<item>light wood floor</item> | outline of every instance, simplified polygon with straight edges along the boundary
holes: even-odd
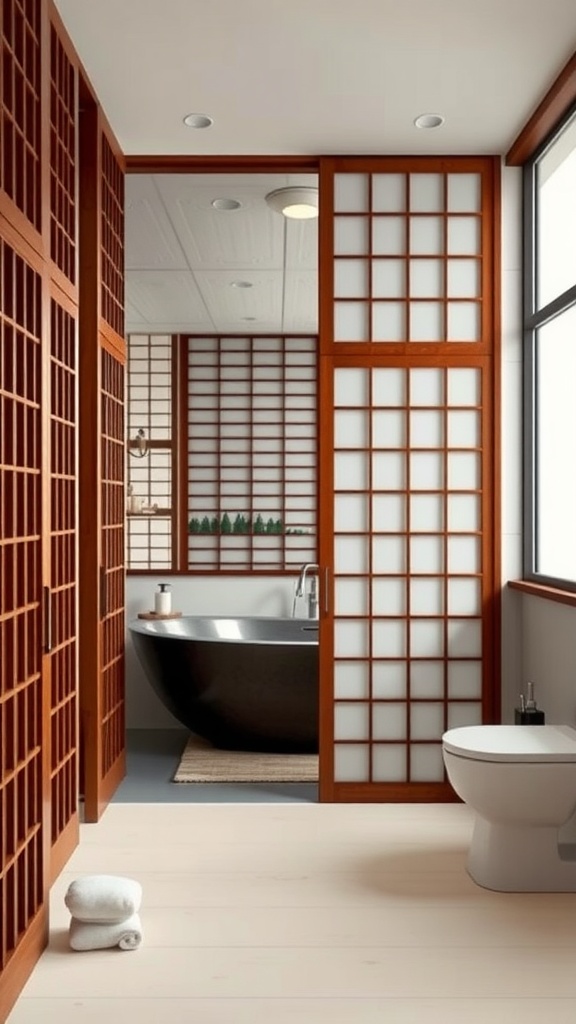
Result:
[[[330,805],[296,804],[112,804],[99,825],[83,825],[81,844],[52,892],[52,940],[9,1019],[9,1024],[255,1024],[541,1024],[573,1024],[576,1019],[576,894],[500,894],[478,888],[465,873],[465,855],[472,825],[464,805]],[[143,945],[136,951],[71,952],[67,939],[69,916],[62,899],[70,881],[85,873],[115,873],[137,878],[143,885]]]

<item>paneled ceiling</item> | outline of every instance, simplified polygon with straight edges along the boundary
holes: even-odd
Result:
[[[314,175],[257,175],[131,174],[126,178],[126,318],[128,331],[212,333],[315,333],[317,329],[317,220],[291,221],[267,207],[265,194],[286,184],[308,185],[317,183]],[[235,199],[241,206],[231,210],[216,209],[212,204],[216,199]]]
[[[120,145],[126,154],[196,155],[463,154],[504,154],[576,48],[576,0],[54,0]],[[237,177],[231,181],[169,176],[128,178],[128,328],[133,329],[224,331],[313,330],[316,322],[316,222],[293,225],[264,207],[264,193],[290,179]],[[213,211],[209,203],[225,185],[243,197],[243,205],[234,212]],[[433,131],[415,128],[415,117],[430,112],[444,115],[444,125]],[[204,130],[187,128],[182,120],[190,112],[207,114],[214,122]],[[234,280],[250,280],[252,288],[234,287]]]

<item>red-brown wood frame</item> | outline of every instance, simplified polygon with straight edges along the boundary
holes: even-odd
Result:
[[[514,141],[506,154],[506,164],[510,166],[521,166],[533,157],[540,147],[576,103],[576,52],[568,61]]]

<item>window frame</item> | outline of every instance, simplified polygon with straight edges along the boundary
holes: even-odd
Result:
[[[523,167],[523,342],[523,552],[523,579],[531,583],[576,594],[576,580],[547,574],[537,570],[538,546],[538,512],[536,495],[538,482],[538,461],[537,438],[538,410],[537,331],[576,305],[576,274],[574,284],[540,308],[537,307],[538,221],[537,201],[538,197],[537,172],[539,163],[558,141],[564,132],[576,123],[576,104],[574,104]]]

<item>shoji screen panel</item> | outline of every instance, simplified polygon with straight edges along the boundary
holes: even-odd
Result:
[[[100,218],[101,260],[100,273],[101,277],[100,306],[100,316],[119,338],[124,337],[124,171],[116,150],[104,131],[101,137],[101,213]]]
[[[67,308],[53,296],[51,304],[50,345],[50,578],[51,606],[50,665],[51,687],[50,715],[51,755],[51,807],[52,873],[54,877],[77,841],[78,799],[77,600],[76,465],[77,451],[76,370],[76,324],[74,307]]]
[[[4,970],[42,909],[45,883],[44,851],[46,844],[43,822],[44,789],[42,643],[42,434],[42,277],[6,241],[0,241],[0,580],[0,835],[0,906],[3,914],[0,935],[0,972]]]
[[[77,255],[76,232],[77,202],[77,163],[76,158],[77,130],[76,121],[78,80],[76,67],[60,34],[58,26],[52,23],[50,27],[50,238],[49,249],[52,262],[67,282],[75,286],[77,279],[76,259]]]
[[[306,562],[316,561],[317,393],[317,339],[313,337],[191,337],[187,339],[188,477],[188,565],[190,571],[245,571],[294,569]]]
[[[4,194],[0,199],[0,207],[25,236],[32,239],[34,232],[41,234],[42,201],[41,52],[43,5],[37,0],[1,0],[1,61],[2,71],[0,87],[1,107],[0,146],[0,188]],[[4,195],[13,205],[11,209],[3,204]]]
[[[100,745],[100,768],[102,781],[123,760],[125,735],[124,666],[124,472],[125,450],[124,409],[124,364],[113,353],[101,348],[101,507],[102,511],[101,528],[102,564],[100,586],[101,644]]]
[[[323,352],[336,347],[340,352],[367,351],[384,344],[389,352],[420,352],[442,344],[454,351],[473,345],[476,350],[490,350],[493,334],[490,291],[494,280],[494,163],[493,159],[390,158],[365,169],[369,162],[349,161],[347,170],[327,175],[322,193],[325,203],[333,204],[333,211],[324,228],[324,238],[332,253],[331,282],[332,306],[324,306]]]
[[[490,158],[345,158],[325,162],[321,176],[322,222],[320,563],[330,570],[329,610],[321,625],[321,698],[324,750],[328,751],[321,791],[323,799],[441,800],[454,798],[443,769],[441,738],[446,728],[495,720],[499,710],[498,629],[498,372],[498,162]]]

